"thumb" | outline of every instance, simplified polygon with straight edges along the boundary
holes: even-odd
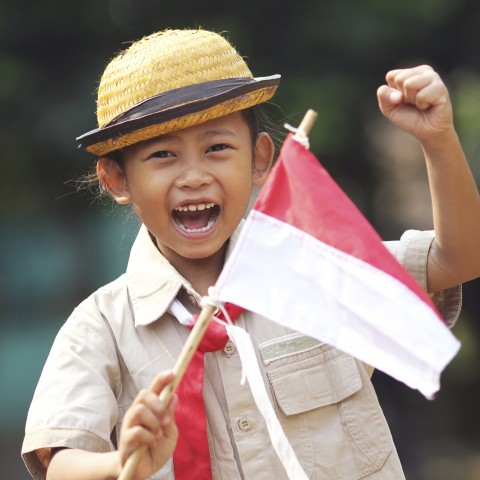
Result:
[[[178,437],[178,428],[176,424],[174,415],[176,404],[177,406],[178,399],[177,395],[174,394],[168,406],[168,410],[170,414],[171,418],[163,427],[163,430],[166,437],[172,440],[176,441]]]
[[[396,106],[403,102],[403,96],[401,92],[397,90],[386,85],[383,85],[378,88],[377,93],[377,97],[380,109],[381,109],[382,113],[386,114]]]
[[[172,371],[165,371],[160,373],[154,378],[149,387],[149,390],[153,391],[155,394],[159,395],[164,388],[173,380],[174,375]]]

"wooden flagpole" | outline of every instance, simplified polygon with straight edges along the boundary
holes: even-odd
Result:
[[[215,306],[207,305],[202,308],[200,314],[192,329],[182,350],[173,368],[174,378],[160,393],[159,397],[167,406],[171,399],[185,372],[206,331],[213,316],[216,310]],[[145,453],[148,447],[146,445],[142,445],[135,450],[129,457],[122,470],[118,480],[131,480],[135,475],[136,469],[142,457]]]
[[[303,132],[308,136],[313,125],[318,115],[314,110],[310,109],[306,111],[306,113],[299,126],[298,129],[299,130]]]
[[[202,310],[173,368],[174,379],[162,390],[158,398],[168,405],[188,366],[204,335],[213,316],[216,310],[215,306],[207,305],[202,308]],[[135,475],[136,469],[142,457],[148,448],[145,444],[135,450],[130,456],[123,467],[118,480],[132,480]],[[298,128],[298,130],[308,136],[309,133],[317,117],[317,113],[310,108],[306,113]]]

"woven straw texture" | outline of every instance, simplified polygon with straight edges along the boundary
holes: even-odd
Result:
[[[97,109],[98,129],[88,133],[79,138],[87,139],[83,147],[95,155],[99,156],[156,136],[195,125],[268,101],[274,95],[279,81],[269,82],[254,78],[244,60],[224,37],[216,33],[203,30],[166,30],[143,38],[133,44],[114,58],[107,66],[101,78],[98,90]],[[232,96],[218,99],[218,103],[200,104],[195,108],[195,98],[190,99],[166,108],[162,111],[168,113],[164,119],[154,123],[147,123],[143,126],[119,119],[119,129],[113,128],[111,133],[89,143],[88,137],[95,139],[94,135],[106,127],[112,127],[118,117],[133,108],[149,101],[160,94],[168,95],[178,89],[218,80],[237,79],[242,78],[252,79],[251,87],[235,95],[234,89]],[[186,109],[181,107],[185,105],[191,105]]]
[[[245,62],[228,41],[216,33],[200,30],[167,30],[146,37],[133,44],[125,51],[113,59],[106,68],[99,84],[97,107],[97,118],[99,127],[103,127],[119,115],[139,103],[158,94],[182,87],[212,80],[240,77],[253,77]]]
[[[218,104],[213,107],[163,123],[156,124],[124,135],[119,137],[113,138],[90,145],[86,149],[95,155],[100,156],[121,148],[168,133],[172,131],[178,130],[202,123],[267,101],[273,96],[277,87],[275,86],[270,86],[228,101]]]

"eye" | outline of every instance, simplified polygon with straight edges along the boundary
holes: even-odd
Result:
[[[213,145],[207,149],[207,153],[213,152],[217,152],[230,148],[229,145],[220,143],[218,144]]]
[[[168,158],[173,156],[173,154],[171,152],[167,151],[155,151],[151,156],[151,158]]]

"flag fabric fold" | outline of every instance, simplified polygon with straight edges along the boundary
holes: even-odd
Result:
[[[439,390],[441,372],[456,354],[460,345],[440,317],[429,297],[385,247],[375,230],[330,176],[312,153],[289,135],[282,146],[279,158],[248,215],[240,236],[216,284],[217,298],[223,302],[229,302],[340,349],[384,372],[429,397]]]

